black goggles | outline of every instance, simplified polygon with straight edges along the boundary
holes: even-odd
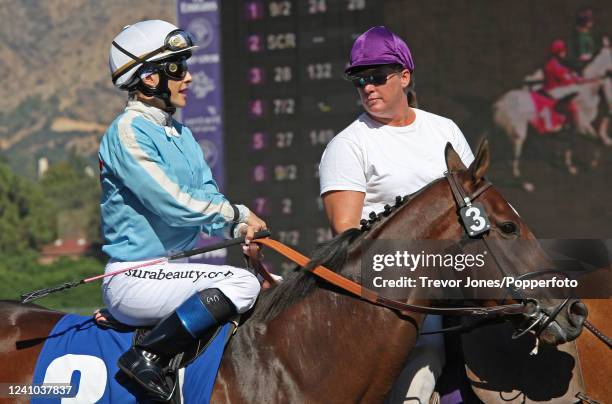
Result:
[[[382,69],[377,71],[365,72],[360,74],[348,75],[347,79],[351,81],[355,87],[360,88],[364,88],[366,85],[371,84],[377,86],[386,84],[387,80],[393,75],[402,72],[397,70]]]
[[[166,38],[163,46],[158,53],[167,50],[174,51],[172,52],[178,51],[194,46],[194,42],[193,38],[190,33],[181,29],[177,29],[169,33]]]
[[[180,57],[182,58],[167,60],[156,64],[170,79],[180,80],[184,79],[188,71],[188,66],[187,61],[188,57]]]

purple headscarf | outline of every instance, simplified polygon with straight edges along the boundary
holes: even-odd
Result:
[[[347,73],[355,67],[371,65],[396,64],[400,64],[412,73],[414,70],[414,64],[410,50],[403,40],[384,26],[376,26],[368,30],[359,36],[355,41],[351,50],[350,57],[350,65],[345,71]]]

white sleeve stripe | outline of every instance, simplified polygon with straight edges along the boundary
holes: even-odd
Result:
[[[160,187],[175,199],[181,205],[193,211],[204,214],[221,213],[227,221],[232,221],[234,217],[234,211],[229,201],[220,205],[214,204],[209,201],[201,201],[186,193],[181,191],[180,187],[170,179],[160,167],[154,162],[150,158],[138,143],[137,139],[132,127],[132,122],[134,117],[131,113],[126,113],[126,118],[121,120],[118,124],[119,139],[129,153],[140,166],[158,183]]]

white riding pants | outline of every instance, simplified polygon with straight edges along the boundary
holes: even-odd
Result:
[[[260,290],[260,285],[255,275],[245,269],[225,265],[221,266],[197,263],[161,263],[132,270],[106,278],[102,286],[104,303],[115,318],[123,323],[133,326],[144,326],[153,325],[169,314],[190,297],[196,293],[209,288],[217,288],[233,303],[238,313],[243,313],[253,307]],[[143,263],[144,262],[112,262],[106,265],[105,273],[109,273]]]

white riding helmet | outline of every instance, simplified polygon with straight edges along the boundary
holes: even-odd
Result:
[[[148,20],[126,26],[114,39],[111,45],[109,55],[109,67],[114,85],[121,89],[127,89],[138,82],[137,70],[146,62],[160,61],[176,54],[186,52],[196,47],[190,34],[170,23],[160,20]]]

